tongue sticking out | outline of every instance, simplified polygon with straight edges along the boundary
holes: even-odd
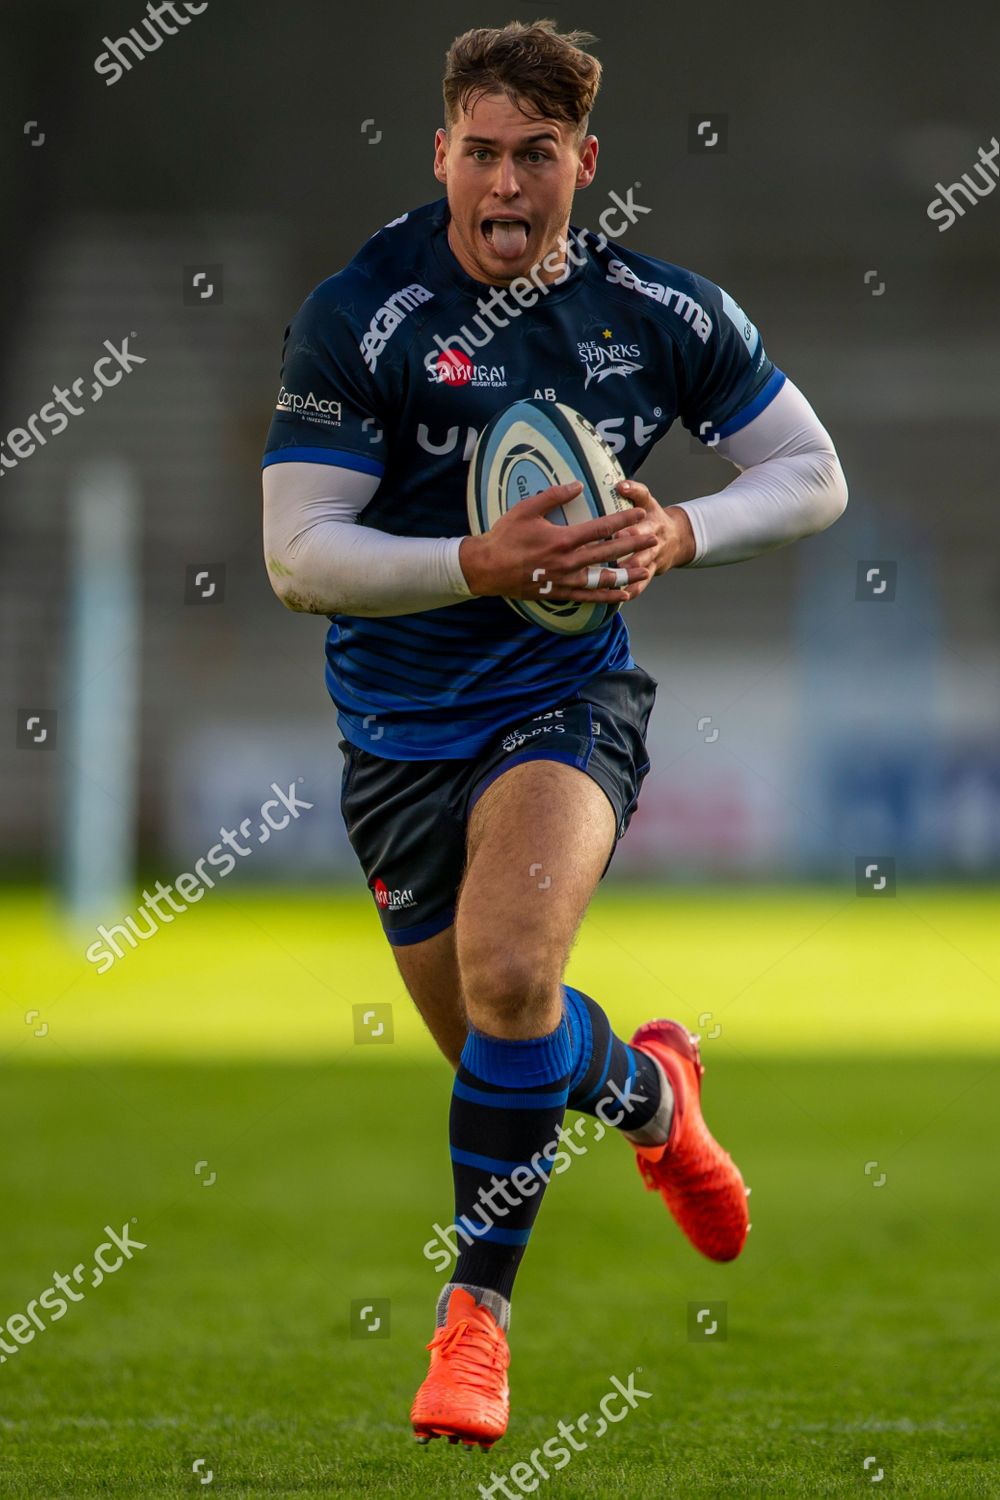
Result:
[[[515,260],[525,253],[528,235],[527,226],[522,222],[512,221],[492,220],[490,239],[495,252],[504,260]]]

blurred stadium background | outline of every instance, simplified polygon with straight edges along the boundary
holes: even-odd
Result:
[[[648,788],[610,879],[852,879],[855,853],[892,853],[904,878],[992,878],[1000,865],[998,568],[986,534],[995,494],[997,198],[986,199],[943,235],[925,216],[937,180],[956,181],[990,139],[988,47],[974,48],[943,77],[932,22],[915,24],[897,58],[896,19],[840,5],[813,34],[794,5],[770,5],[766,47],[751,16],[686,22],[662,59],[644,58],[643,35],[661,36],[651,8],[611,26],[584,3],[568,19],[598,32],[607,75],[596,121],[602,144],[598,181],[576,201],[578,223],[630,186],[652,211],[627,232],[630,246],[703,270],[747,305],[772,356],[807,392],[838,443],[851,486],[850,510],[830,534],[749,565],[675,576],[629,612],[637,656],[660,682]],[[365,14],[321,5],[212,7],[110,89],[92,70],[93,57],[141,15],[128,5],[15,4],[6,6],[3,198],[10,225],[2,250],[3,406],[13,426],[133,329],[147,364],[2,481],[3,701],[56,709],[87,689],[68,675],[72,626],[70,492],[92,457],[125,462],[138,489],[141,596],[137,829],[142,860],[178,870],[219,823],[235,817],[290,767],[317,791],[318,813],[247,866],[246,878],[355,879],[333,800],[340,759],[322,680],[322,621],[286,615],[271,594],[260,560],[258,462],[278,374],[283,327],[303,296],[385,221],[439,195],[429,167],[442,50],[471,14],[460,6],[388,7],[392,52],[375,40]],[[4,735],[2,840],[8,872],[45,873],[58,861],[63,756],[21,751]],[[732,471],[676,427],[642,470],[659,498],[684,498],[723,485]],[[699,110],[729,115],[726,155],[688,154],[688,115]],[[184,607],[185,569],[225,562],[224,602]],[[856,602],[857,564],[888,559],[897,569],[893,602]],[[185,267],[221,266],[221,304],[184,305]],[[22,123],[36,118],[46,141],[32,149]],[[94,799],[111,793],[88,766]]]
[[[0,480],[2,1057],[10,1140],[34,1107],[49,1151],[37,1181],[11,1162],[3,1196],[19,1225],[3,1274],[4,1306],[20,1307],[45,1279],[54,1241],[117,1212],[116,1187],[152,1194],[165,1221],[195,1190],[186,1155],[120,1159],[120,1122],[90,1111],[105,1081],[141,1116],[149,1060],[179,1064],[155,1121],[183,1123],[202,1068],[263,1062],[330,1067],[321,1077],[360,1094],[376,1065],[396,1069],[430,1118],[445,1082],[409,1009],[340,823],[338,732],[323,682],[323,620],[287,614],[270,592],[260,557],[259,457],[277,387],[283,328],[303,297],[387,220],[440,194],[429,168],[444,49],[461,29],[548,14],[595,32],[606,78],[593,126],[602,141],[598,181],[578,199],[573,222],[591,225],[613,189],[651,207],[624,243],[710,275],[747,307],[772,358],[804,389],[838,444],[852,493],[847,513],[830,533],[748,565],[669,576],[628,613],[635,655],[660,683],[643,801],[585,927],[571,970],[627,1025],[657,1010],[703,1021],[738,1123],[745,1107],[767,1138],[768,1077],[796,1095],[770,1139],[774,1197],[809,1193],[803,1174],[778,1170],[789,1136],[848,1107],[847,1054],[868,1056],[878,1075],[909,1053],[913,1099],[937,1089],[935,1055],[955,1056],[941,1110],[975,1086],[984,1112],[998,1044],[996,883],[1000,870],[1000,575],[995,544],[1000,192],[941,233],[925,214],[941,183],[956,182],[999,128],[994,81],[1000,22],[988,6],[889,8],[726,3],[672,17],[656,5],[459,6],[214,3],[110,88],[93,59],[143,18],[139,1],[6,0],[0,20],[0,193],[7,232],[0,239],[0,432],[7,433],[126,337],[147,363]],[[95,927],[135,910],[143,881],[172,878],[296,777],[313,808],[165,931],[100,977],[82,955]],[[69,1366],[142,1355],[93,1310],[73,1352],[36,1348],[19,1431],[24,1493],[84,1493],[86,1482],[53,1465],[30,1469],[37,1411],[90,1410]],[[901,1091],[871,1083],[836,1161],[848,1197],[865,1187],[864,1160],[910,1141]],[[721,488],[733,471],[678,428],[654,451],[641,476],[663,502]],[[843,1254],[870,1268],[887,1246],[927,1262],[902,1293],[914,1320],[943,1254],[923,1221]],[[290,1078],[216,1084],[218,1136],[262,1119]],[[949,1291],[973,1321],[984,1288],[985,1230],[972,1222]],[[370,1203],[337,1156],[348,1120],[322,1115],[346,1221],[363,1240]],[[392,1004],[395,1045],[356,1048],[354,1005]],[[114,496],[112,522],[88,563],[79,518],[93,490]],[[856,861],[894,860],[896,896],[858,900]],[[971,1114],[953,1110],[935,1129],[935,1151],[960,1153]],[[406,1277],[415,1340],[427,1294],[415,1239]],[[723,121],[725,151],[689,150],[691,120]],[[811,1097],[786,1068],[808,1055],[829,1065]],[[220,586],[208,604],[185,603],[192,572],[208,567]],[[232,1230],[250,1287],[259,1246]],[[350,1458],[343,1494],[377,1493]],[[920,1213],[961,1223],[962,1205],[926,1203]],[[41,1061],[59,1063],[58,1083],[24,1081]],[[996,1493],[968,1478],[926,1493]],[[875,565],[889,586],[870,598],[864,576]],[[166,1482],[147,1452],[144,1490]],[[951,1185],[974,1191],[968,1160]],[[219,1350],[229,1336],[200,1309]],[[830,1469],[813,1492],[841,1493]],[[819,1388],[802,1430],[824,1410]],[[47,741],[25,740],[36,715]]]

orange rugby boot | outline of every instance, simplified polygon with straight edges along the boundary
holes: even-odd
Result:
[[[449,1298],[446,1323],[437,1329],[428,1347],[431,1353],[430,1369],[414,1400],[410,1416],[417,1442],[425,1443],[438,1436],[446,1436],[453,1444],[460,1440],[468,1449],[477,1445],[485,1451],[506,1432],[509,1414],[509,1391],[507,1377],[510,1355],[506,1337],[491,1312],[460,1287],[455,1287]]]
[[[668,1142],[664,1145],[635,1147],[639,1170],[649,1190],[659,1192],[676,1222],[693,1245],[707,1257],[720,1262],[734,1260],[742,1251],[749,1228],[747,1202],[749,1192],[735,1163],[710,1134],[702,1115],[700,1103],[701,1078],[704,1073],[697,1042],[679,1022],[655,1019],[638,1028],[630,1044],[651,1056],[663,1069],[673,1090],[674,1108]]]

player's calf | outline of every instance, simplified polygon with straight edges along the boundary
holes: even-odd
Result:
[[[608,1017],[595,1000],[576,988],[564,986],[565,1007],[574,1047],[574,1068],[568,1096],[568,1107],[597,1117],[603,1124],[619,1130],[638,1146],[662,1146],[669,1136],[673,1112],[673,1093],[668,1077],[656,1058],[626,1043],[613,1032]]]

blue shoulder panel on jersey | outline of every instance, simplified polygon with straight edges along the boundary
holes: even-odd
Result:
[[[304,462],[321,463],[344,468],[381,478],[385,471],[385,464],[367,457],[342,450],[309,446],[289,446],[265,454],[260,467],[264,468],[278,462]]]
[[[718,430],[718,438],[725,438],[742,429],[770,404],[786,380],[785,374],[775,367],[765,384],[751,401],[723,423]]]

